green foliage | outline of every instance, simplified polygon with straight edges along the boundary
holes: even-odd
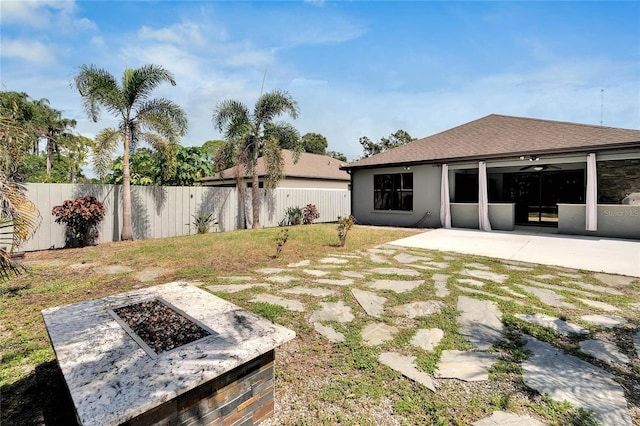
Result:
[[[276,239],[276,251],[275,258],[279,257],[280,254],[283,249],[289,238],[289,231],[290,230],[286,229],[281,231],[278,235]]]
[[[416,140],[409,133],[403,130],[399,130],[394,133],[390,134],[389,137],[382,137],[378,143],[372,141],[366,136],[360,137],[359,142],[363,148],[364,153],[363,158],[369,157],[405,144],[414,140]]]
[[[62,205],[53,207],[52,214],[56,217],[55,222],[59,224],[65,224],[69,232],[67,242],[67,247],[74,247],[76,244],[82,247],[93,245],[98,237],[97,226],[104,218],[105,214],[105,209],[102,203],[92,196],[77,197],[74,201],[69,200],[65,200]]]
[[[280,222],[280,226],[291,226],[298,225],[302,224],[303,218],[303,212],[301,208],[292,206],[288,208],[285,212],[285,218]]]
[[[255,304],[253,310],[255,313],[268,319],[273,323],[275,323],[276,319],[284,312],[285,308],[281,306],[268,303],[264,302],[260,302]]]
[[[307,133],[302,136],[302,143],[304,152],[317,154],[326,155],[326,150],[328,146],[327,139],[322,135],[318,133]]]
[[[308,204],[304,207],[303,212],[303,224],[311,224],[317,219],[320,217],[319,213],[315,205],[313,204]]]
[[[343,153],[335,151],[327,151],[326,154],[327,155],[333,158],[346,163],[348,161],[347,157]]]
[[[197,216],[193,215],[194,220],[193,224],[196,228],[198,234],[204,234],[208,233],[212,225],[217,222],[211,213],[205,215],[205,214]]]
[[[337,229],[341,248],[345,245],[348,232],[355,223],[356,221],[354,215],[350,215],[346,217],[338,217],[338,224]]]

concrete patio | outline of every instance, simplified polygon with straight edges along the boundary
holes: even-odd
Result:
[[[445,229],[441,228],[391,242],[389,244],[401,246],[453,252],[548,265],[636,277],[640,277],[640,241],[619,239],[540,233],[495,231],[489,232],[467,229]]]

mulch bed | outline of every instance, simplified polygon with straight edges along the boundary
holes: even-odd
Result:
[[[159,301],[153,300],[114,309],[114,311],[147,345],[157,353],[168,351],[210,335],[208,331],[204,329]]]

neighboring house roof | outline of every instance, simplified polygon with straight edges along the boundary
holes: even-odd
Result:
[[[385,152],[350,163],[344,169],[376,167],[382,166],[478,159],[504,158],[509,156],[554,153],[582,152],[593,149],[614,148],[629,146],[640,148],[640,130],[633,130],[546,120],[525,118],[492,114],[479,119],[422,139],[416,140]]]
[[[294,163],[292,151],[283,149],[282,152],[285,163],[284,170],[284,174],[286,178],[298,178],[327,180],[350,181],[350,175],[345,171],[340,169],[345,163],[328,156],[308,153],[301,153],[297,162]],[[200,182],[229,181],[234,181],[236,174],[236,166],[225,170],[211,177],[202,178]],[[266,175],[266,171],[264,157],[258,159],[257,166],[258,176],[261,178]],[[244,167],[240,167],[241,175],[247,176],[244,172]]]

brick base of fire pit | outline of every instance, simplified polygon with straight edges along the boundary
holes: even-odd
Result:
[[[258,317],[199,288],[183,283],[172,283],[164,285],[60,307],[44,310],[43,315],[52,344],[75,408],[78,422],[83,425],[222,424],[256,424],[272,416],[274,408],[274,348],[295,337],[295,332]],[[182,315],[206,331],[201,339],[165,351],[153,351],[113,314],[121,308],[157,300],[162,301],[169,309]]]

